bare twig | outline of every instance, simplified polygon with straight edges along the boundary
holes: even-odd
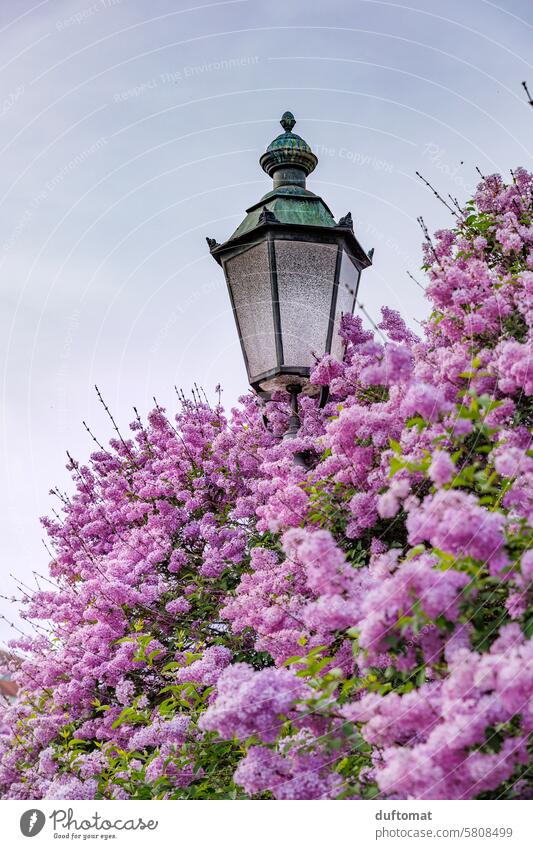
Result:
[[[409,278],[421,289],[425,292],[425,288],[407,269],[406,273]]]
[[[432,192],[437,199],[455,216],[457,216],[456,212],[430,183],[427,179],[422,176],[419,171],[415,171],[417,176]]]

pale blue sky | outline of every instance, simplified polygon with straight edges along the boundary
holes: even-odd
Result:
[[[3,1],[0,6],[0,218],[2,410],[1,593],[13,593],[10,571],[30,582],[31,570],[47,570],[38,517],[51,509],[50,485],[70,486],[64,468],[65,448],[81,459],[93,449],[81,423],[86,418],[103,442],[112,434],[92,389],[97,382],[120,424],[126,428],[134,404],[145,414],[153,397],[174,408],[174,383],[187,390],[195,380],[211,394],[220,381],[228,406],[248,388],[221,270],[207,254],[205,235],[224,240],[270,184],[256,160],[279,129],[277,121],[286,108],[296,113],[298,131],[319,154],[319,166],[307,185],[326,199],[336,217],[351,210],[360,242],[375,251],[374,267],[363,275],[360,297],[371,316],[385,303],[398,309],[413,326],[427,313],[423,293],[406,275],[406,268],[420,278],[420,234],[415,218],[422,213],[431,230],[448,223],[448,214],[414,176],[417,168],[444,193],[464,199],[476,183],[475,165],[486,173],[531,164],[532,115],[520,84],[523,78],[531,82],[532,4],[527,0],[428,1],[332,0],[326,4],[291,0],[237,0],[214,3],[127,0]],[[1,611],[12,618],[13,607],[2,601]],[[6,638],[9,630],[0,622],[0,636]]]

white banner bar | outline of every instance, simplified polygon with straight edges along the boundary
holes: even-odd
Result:
[[[163,849],[184,846],[200,849],[299,849],[325,849],[334,845],[346,849],[366,849],[371,846],[399,849],[450,847],[472,849],[491,847],[525,849],[533,846],[532,827],[533,801],[443,801],[415,802],[325,801],[321,802],[229,801],[50,801],[24,802],[3,800],[2,805],[2,823],[1,846],[8,848],[31,845],[35,849],[68,845],[116,846],[124,849],[159,846]]]

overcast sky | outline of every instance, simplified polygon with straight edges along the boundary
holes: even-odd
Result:
[[[47,571],[38,518],[52,509],[51,485],[70,486],[64,466],[66,449],[83,460],[93,448],[81,422],[86,418],[102,442],[112,435],[92,388],[97,383],[120,425],[127,428],[133,404],[146,414],[154,396],[169,409],[175,408],[174,384],[187,391],[196,380],[211,395],[220,381],[228,407],[248,388],[221,270],[207,254],[205,235],[224,240],[271,184],[257,163],[265,147],[281,130],[277,122],[285,109],[295,112],[296,128],[320,157],[307,186],[323,196],[337,218],[351,209],[358,238],[366,249],[375,248],[374,267],[363,274],[360,297],[370,315],[377,316],[382,303],[397,308],[413,326],[427,314],[424,294],[406,275],[408,269],[419,279],[421,233],[415,219],[422,214],[431,230],[449,223],[448,213],[414,175],[418,169],[443,192],[465,199],[476,184],[475,165],[484,173],[531,165],[532,117],[520,81],[533,81],[531,58],[533,11],[531,0],[411,0],[410,4],[393,0],[233,0],[213,3],[161,0],[2,0],[0,7],[0,216],[2,415],[1,593],[13,594],[12,572],[30,584],[32,570]],[[1,611],[16,621],[14,605],[2,601]],[[0,638],[8,639],[10,629],[1,621]]]

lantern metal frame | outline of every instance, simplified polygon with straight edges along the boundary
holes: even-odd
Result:
[[[310,379],[311,367],[286,365],[284,361],[283,346],[283,336],[278,288],[278,273],[275,246],[275,241],[282,240],[325,244],[336,246],[337,250],[326,339],[325,350],[315,353],[319,355],[331,353],[342,259],[343,253],[353,264],[357,272],[356,283],[352,298],[351,313],[355,307],[362,270],[371,264],[371,260],[363,250],[353,233],[350,224],[345,224],[335,227],[318,227],[307,225],[285,224],[270,217],[253,231],[253,239],[247,234],[219,245],[215,243],[211,248],[211,255],[223,268],[227,284],[230,300],[249,381],[256,392],[261,393],[261,384],[282,375]],[[266,241],[268,250],[268,269],[270,280],[276,355],[276,367],[257,375],[251,375],[245,342],[239,323],[238,312],[235,304],[227,267],[228,261]],[[346,217],[351,221],[349,213]]]

